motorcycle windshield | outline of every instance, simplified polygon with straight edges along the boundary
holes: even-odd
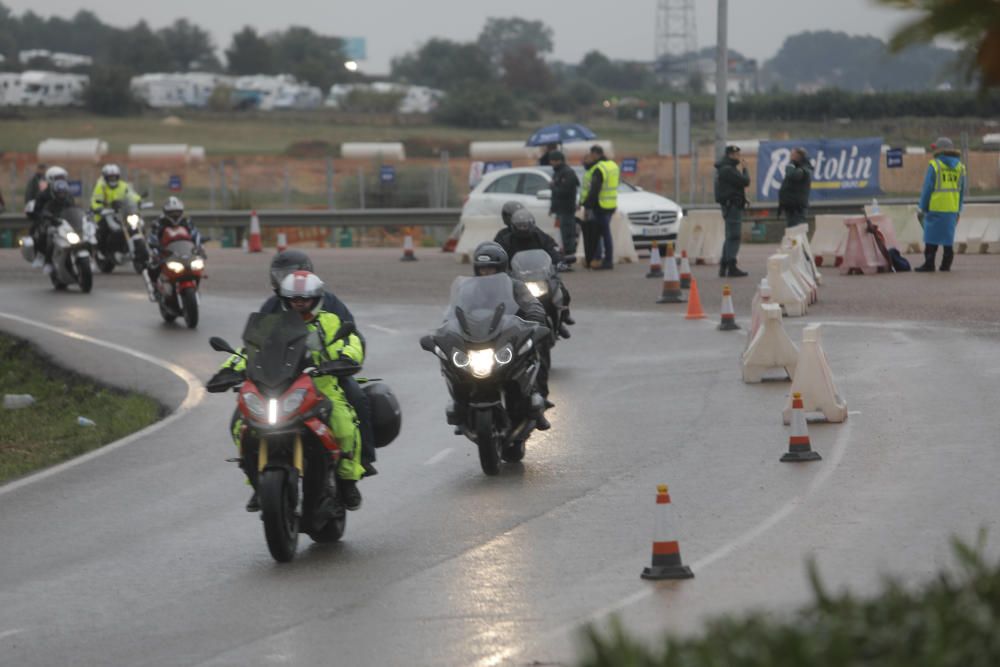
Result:
[[[445,328],[473,344],[489,342],[502,330],[503,316],[514,316],[518,310],[518,306],[513,296],[513,284],[508,274],[497,274],[492,276],[474,277],[457,277],[452,285],[450,301],[445,320]]]
[[[511,271],[515,277],[525,282],[547,281],[552,274],[553,266],[551,258],[547,252],[541,249],[534,249],[517,252],[511,262]]]
[[[81,233],[83,229],[85,213],[80,207],[70,207],[63,210],[59,217],[67,222],[76,232]]]
[[[188,259],[194,254],[194,243],[188,240],[179,240],[169,243],[165,248],[165,253],[170,256],[182,259]]]
[[[260,388],[275,396],[281,393],[297,379],[303,366],[303,360],[306,354],[308,330],[298,313],[284,311],[276,314],[252,313],[248,319],[243,335],[247,359],[246,374]]]

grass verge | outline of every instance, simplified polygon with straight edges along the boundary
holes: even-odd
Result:
[[[145,427],[164,416],[165,409],[153,399],[139,394],[114,389],[55,365],[26,341],[0,334],[0,394],[31,394],[36,402],[30,407],[14,410],[0,409],[0,483],[66,460],[121,438]],[[80,415],[95,422],[97,426],[81,426],[76,422]]]

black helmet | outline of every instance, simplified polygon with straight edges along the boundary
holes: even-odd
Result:
[[[524,208],[522,204],[516,201],[508,201],[503,206],[501,212],[501,216],[506,227],[510,227],[512,217],[515,212]]]
[[[313,265],[309,257],[304,252],[292,249],[277,254],[273,259],[270,266],[270,280],[273,291],[278,293],[282,279],[287,275],[295,271],[314,271]]]
[[[369,403],[375,447],[382,447],[388,445],[398,436],[401,426],[401,409],[397,398],[386,384],[379,382],[371,382],[363,385],[363,390]]]
[[[495,242],[490,241],[484,242],[477,246],[473,253],[473,266],[475,275],[480,276],[483,268],[495,268],[497,273],[505,273],[508,269],[508,255],[502,246]]]
[[[52,186],[52,192],[54,199],[61,202],[65,202],[71,198],[70,189],[67,180],[56,180]]]
[[[528,210],[523,208],[516,211],[512,217],[510,225],[515,236],[524,237],[529,235],[536,229],[536,222],[532,213]]]

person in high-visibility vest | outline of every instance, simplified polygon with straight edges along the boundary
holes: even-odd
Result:
[[[595,269],[609,270],[614,268],[614,258],[611,228],[611,219],[617,208],[618,190],[620,179],[620,170],[615,162],[605,157],[603,147],[595,144],[590,151],[591,158],[596,160],[592,172],[584,207],[592,211],[603,246],[603,254],[599,265],[594,266]]]
[[[918,215],[924,224],[925,263],[914,270],[920,272],[935,272],[935,256],[939,245],[944,247],[940,271],[950,271],[954,255],[953,246],[955,232],[963,204],[966,185],[966,169],[960,160],[960,155],[949,138],[941,136],[932,146],[935,155],[928,166],[918,208]]]
[[[584,269],[591,269],[595,258],[602,257],[600,237],[594,217],[591,211],[584,208],[581,217],[581,230],[583,238],[584,254]],[[583,158],[582,163],[584,172],[581,182],[579,199],[581,208],[585,204],[589,196],[591,180],[596,169],[596,162],[588,152]]]

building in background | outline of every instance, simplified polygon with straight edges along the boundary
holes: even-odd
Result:
[[[151,73],[133,77],[130,84],[133,94],[146,105],[152,108],[203,108],[207,106],[217,86],[222,85],[231,86],[234,79],[228,76],[203,72],[192,72],[190,73]]]
[[[48,61],[54,67],[61,69],[70,69],[78,67],[90,67],[93,63],[93,58],[89,56],[62,52],[53,52],[46,49],[32,49],[28,50],[23,50],[18,53],[18,60],[22,65],[26,65],[37,59],[43,59]]]
[[[20,73],[0,73],[0,106],[45,107],[80,106],[83,102],[83,92],[89,80],[89,76],[60,72],[31,70]]]

